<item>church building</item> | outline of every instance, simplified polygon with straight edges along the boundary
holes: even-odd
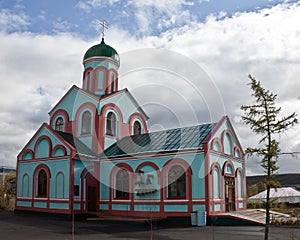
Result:
[[[17,189],[15,210],[21,212],[37,212],[70,215],[79,215],[95,212],[116,216],[168,218],[173,217],[189,217],[193,211],[205,211],[208,217],[215,214],[246,209],[245,157],[242,148],[229,118],[225,115],[217,122],[153,132],[148,131],[147,122],[149,117],[127,89],[119,89],[119,79],[118,72],[120,61],[117,51],[105,43],[103,37],[101,42],[88,49],[83,58],[83,66],[82,87],[73,86],[49,112],[49,122],[42,124],[17,157]]]

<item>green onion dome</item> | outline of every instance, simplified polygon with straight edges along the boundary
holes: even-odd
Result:
[[[88,49],[84,56],[83,61],[84,61],[90,58],[97,57],[107,57],[112,58],[119,63],[119,56],[116,50],[110,46],[106,44],[105,45],[104,38],[102,38],[102,40],[100,44],[95,45]]]

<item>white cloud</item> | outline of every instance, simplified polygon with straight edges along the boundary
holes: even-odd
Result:
[[[212,84],[216,87],[208,89],[202,83],[200,77],[198,83],[196,80],[199,75],[195,74],[195,82],[197,88],[207,93],[204,100],[212,102],[220,94],[225,106],[225,113],[229,115],[244,146],[255,146],[258,138],[241,122],[239,105],[252,103],[247,76],[249,72],[264,84],[266,88],[278,94],[278,103],[283,109],[283,115],[294,111],[300,115],[299,93],[300,85],[298,78],[300,74],[300,26],[294,23],[300,22],[300,5],[295,3],[278,5],[269,9],[264,9],[257,12],[239,13],[230,18],[223,15],[216,16],[210,15],[204,23],[198,23],[194,22],[187,26],[170,30],[158,36],[146,36],[138,40],[132,35],[113,26],[107,31],[106,43],[112,46],[120,53],[132,50],[152,47],[171,50],[184,55],[188,57],[202,68],[212,80]],[[2,83],[0,98],[0,160],[9,163],[15,162],[15,156],[43,121],[47,121],[47,113],[51,108],[73,83],[81,87],[82,67],[81,63],[83,54],[92,44],[67,34],[60,34],[55,36],[39,35],[24,33],[12,34],[0,33],[0,47],[1,51],[0,60],[0,78]],[[149,77],[149,70],[139,74],[135,73],[129,74],[120,78],[120,85],[129,88],[140,103],[145,104],[153,125],[157,124],[166,128],[173,126],[172,115],[187,115],[185,102],[193,109],[200,120],[208,113],[203,109],[202,102],[193,89],[182,88],[187,82],[174,77],[166,72],[161,73],[161,82],[159,72],[155,72]],[[282,151],[299,151],[300,141],[300,129],[298,124],[294,129],[280,136]],[[298,171],[300,164],[297,158],[281,157],[279,163],[281,167],[280,172],[291,172]],[[249,159],[247,163],[248,174],[262,173],[259,160]],[[158,66],[168,63],[168,59],[159,57],[153,58]],[[175,67],[183,71],[189,69],[190,65],[182,63]],[[121,66],[132,63],[124,57],[121,61]],[[149,18],[141,18],[146,26],[152,23]],[[175,12],[184,1],[175,1]],[[163,9],[167,1],[163,1],[155,7]],[[183,94],[177,103],[172,96],[178,96],[178,92]],[[168,107],[167,118],[163,117],[164,112],[158,114],[157,109],[167,112]],[[146,103],[155,100],[155,104],[147,108]],[[172,15],[166,12],[166,18]],[[167,89],[166,85],[173,86]],[[139,0],[137,4],[143,4]],[[163,85],[161,89],[158,84]],[[43,89],[42,93],[39,88]]]
[[[133,10],[134,16],[137,21],[138,28],[137,35],[148,35],[156,29],[163,30],[161,29],[169,28],[175,26],[181,26],[195,20],[197,17],[192,15],[189,10],[186,9],[187,6],[194,6],[194,1],[178,0],[131,0],[124,4],[124,9]],[[102,8],[107,6],[111,6],[121,1],[119,0],[90,0],[86,1],[79,1],[75,6],[89,13],[92,9],[97,9]]]
[[[108,5],[112,5],[120,1],[121,0],[90,0],[86,1],[80,1],[74,6],[87,12],[94,8],[99,8]]]
[[[17,12],[15,12],[9,9],[1,9],[0,12],[0,31],[8,31],[6,32],[13,31],[18,31],[23,29],[30,25],[29,18],[26,14],[21,11]]]
[[[195,18],[188,10],[183,7],[187,6],[191,6],[195,4],[191,1],[179,0],[136,0],[134,1],[129,1],[128,4],[129,7],[135,7],[135,16],[138,21],[139,28],[139,32],[144,35],[149,35],[153,30],[157,28],[159,29],[168,28],[172,26],[177,26],[186,24],[195,19]],[[153,24],[157,24],[154,27]]]

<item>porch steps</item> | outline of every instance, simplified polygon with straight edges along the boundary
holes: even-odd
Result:
[[[218,219],[220,220],[217,222],[222,222],[221,219],[230,219],[234,219],[236,223],[240,222],[241,224],[246,223],[256,225],[265,225],[265,210],[263,209],[249,209],[245,210],[237,211],[234,212],[222,213],[214,215],[213,218]],[[277,218],[283,218],[285,219],[290,217],[290,215],[277,212],[273,211],[270,211],[270,218],[271,220]],[[230,222],[229,220],[227,221]]]

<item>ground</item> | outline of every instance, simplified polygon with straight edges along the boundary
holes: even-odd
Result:
[[[95,221],[76,221],[75,223],[75,230],[74,239],[78,240],[83,239],[87,240],[112,239],[112,240],[119,239],[138,240],[147,239],[167,240],[176,239],[181,239],[216,240],[220,239],[224,240],[228,239],[233,240],[263,240],[264,227],[215,227],[211,226],[201,227],[192,227],[180,226],[172,227],[165,225],[153,227],[153,234],[151,239],[151,233],[150,226],[131,224],[103,223]],[[39,239],[48,240],[52,239],[59,240],[63,240],[72,239],[72,221],[51,218],[47,217],[35,216],[17,214],[0,210],[0,238],[6,240],[17,240],[21,239],[24,240],[28,239],[32,240]],[[300,240],[300,227],[271,227],[270,232],[271,232],[269,240]]]

